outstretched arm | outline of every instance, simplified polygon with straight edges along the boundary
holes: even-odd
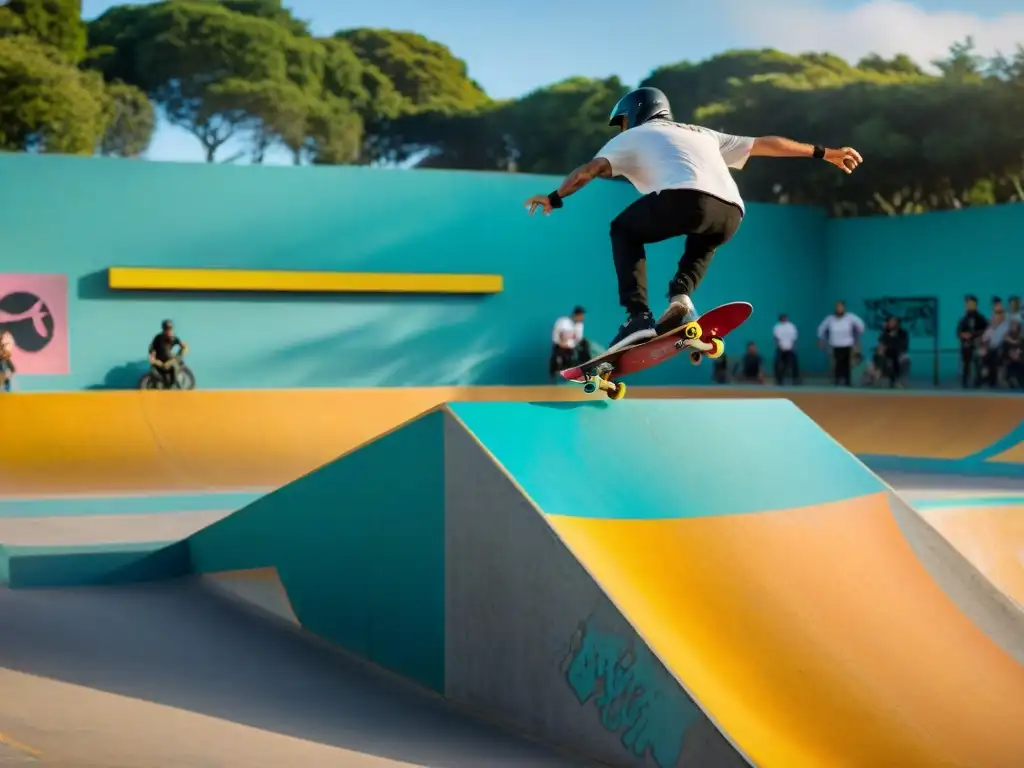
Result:
[[[549,214],[555,207],[561,207],[562,198],[568,197],[581,189],[596,178],[611,178],[613,174],[611,164],[605,157],[596,157],[577,168],[568,175],[556,191],[547,195],[536,195],[528,199],[525,204],[528,208],[531,216],[538,208],[542,208],[545,215]]]
[[[749,155],[753,156],[786,158],[797,157],[813,157],[827,161],[849,174],[863,162],[861,155],[854,149],[850,147],[844,147],[840,149],[830,149],[803,143],[779,136],[764,136],[755,139]]]
[[[609,178],[613,175],[610,162],[603,157],[596,157],[590,161],[580,166],[569,174],[557,190],[558,197],[564,198],[571,195],[596,178]]]

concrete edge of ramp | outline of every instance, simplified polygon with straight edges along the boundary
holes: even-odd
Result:
[[[904,500],[894,491],[890,490],[890,506],[898,525],[917,556],[936,582],[961,610],[999,646],[1019,663],[1024,665],[1024,611],[1012,600],[1001,592],[919,512]]]

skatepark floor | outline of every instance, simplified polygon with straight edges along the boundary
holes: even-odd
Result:
[[[231,766],[279,768],[286,765],[350,768],[396,766],[463,768],[591,765],[570,759],[450,709],[444,702],[321,644],[296,629],[276,623],[188,578],[159,584],[65,590],[0,591],[0,766],[40,765],[49,768],[209,768]]]

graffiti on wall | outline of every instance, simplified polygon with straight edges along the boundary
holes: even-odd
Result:
[[[938,332],[938,300],[933,297],[884,297],[865,299],[865,324],[870,330],[881,331],[889,317],[897,317],[910,337],[935,338]]]
[[[642,642],[598,630],[587,620],[574,633],[563,667],[568,684],[582,706],[592,701],[606,730],[621,734],[621,743],[635,757],[643,759],[649,755],[660,768],[675,768],[680,758],[688,729],[701,717],[701,712],[672,677]]]
[[[69,373],[68,310],[68,288],[66,274],[0,274],[0,333],[13,339],[13,358],[18,374],[54,374],[61,375]]]

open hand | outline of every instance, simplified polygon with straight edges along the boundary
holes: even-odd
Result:
[[[840,149],[826,149],[824,159],[842,170],[848,174],[852,173],[864,160],[859,153],[851,147],[844,147]]]
[[[524,204],[528,209],[530,215],[533,215],[538,208],[543,209],[543,215],[549,215],[553,209],[548,196],[545,194],[531,196]]]

